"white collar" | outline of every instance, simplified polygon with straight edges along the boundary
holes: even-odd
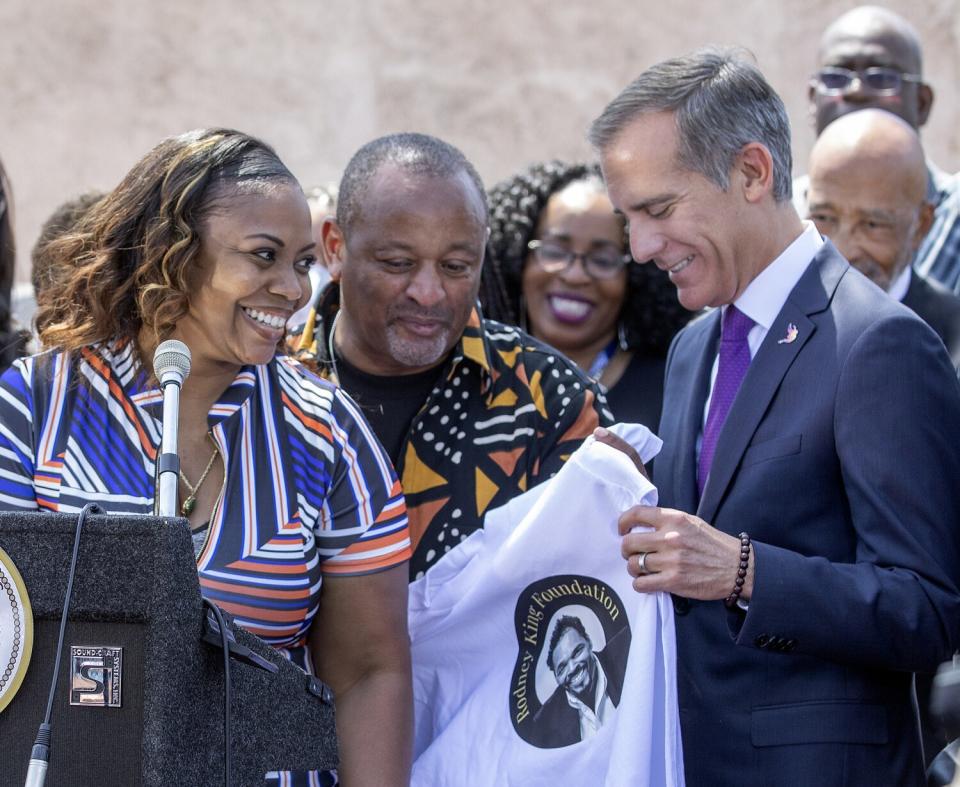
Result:
[[[565,690],[566,697],[569,705],[582,713],[588,711],[595,713],[599,712],[601,702],[607,691],[607,680],[602,667],[595,653],[591,653],[596,670],[594,705],[593,711],[572,692],[568,690]]]
[[[887,291],[890,297],[900,302],[902,302],[909,288],[911,280],[911,265],[908,264],[898,276],[891,283]]]
[[[774,260],[753,279],[734,304],[737,308],[765,330],[769,330],[793,289],[824,242],[812,221],[803,221],[803,232]]]

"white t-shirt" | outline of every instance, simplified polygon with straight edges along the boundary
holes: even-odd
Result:
[[[636,504],[656,505],[656,491],[623,453],[589,438],[553,479],[488,514],[484,525],[410,586],[409,613],[415,700],[415,758],[412,781],[413,787],[482,787],[486,785],[586,785],[683,787],[682,754],[676,698],[675,647],[672,604],[668,595],[635,593],[621,555],[617,519],[624,510]],[[571,695],[594,705],[596,732],[584,738],[581,716]],[[644,430],[640,454],[646,461],[659,450],[660,440]]]

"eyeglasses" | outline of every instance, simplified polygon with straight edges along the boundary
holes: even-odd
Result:
[[[819,90],[826,95],[841,95],[850,90],[855,80],[859,83],[862,91],[873,95],[890,96],[899,94],[905,81],[918,83],[922,81],[919,75],[905,73],[889,67],[871,67],[860,71],[837,67],[828,67],[820,70],[813,76]]]
[[[584,253],[575,252],[568,248],[549,241],[531,240],[527,245],[528,249],[534,252],[536,261],[543,270],[552,274],[558,274],[569,269],[576,259],[581,259],[586,273],[594,279],[607,279],[616,276],[632,258],[630,254],[618,254],[612,250],[607,251],[597,250]]]

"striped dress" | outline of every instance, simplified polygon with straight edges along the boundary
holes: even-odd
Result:
[[[226,482],[210,519],[209,533],[197,561],[202,593],[234,616],[235,620],[309,670],[310,662],[305,646],[311,622],[317,611],[323,575],[357,575],[379,571],[410,559],[410,544],[404,498],[392,466],[351,399],[289,357],[279,356],[266,365],[243,367],[208,414],[209,429],[224,461]],[[52,351],[18,361],[0,377],[0,509],[75,512],[93,500],[112,513],[151,514],[154,506],[155,468],[161,436],[162,394],[136,362],[130,346],[96,345],[72,353]],[[281,784],[296,783],[277,773]]]

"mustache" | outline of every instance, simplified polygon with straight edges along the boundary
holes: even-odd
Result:
[[[398,307],[388,309],[387,317],[388,323],[400,319],[428,320],[448,324],[452,323],[453,319],[453,311],[445,307],[425,308]]]
[[[586,663],[581,662],[569,670],[565,678],[567,683],[572,683],[578,679],[586,670]]]
[[[867,277],[876,282],[888,282],[893,278],[889,271],[872,259],[861,257],[852,265]]]

